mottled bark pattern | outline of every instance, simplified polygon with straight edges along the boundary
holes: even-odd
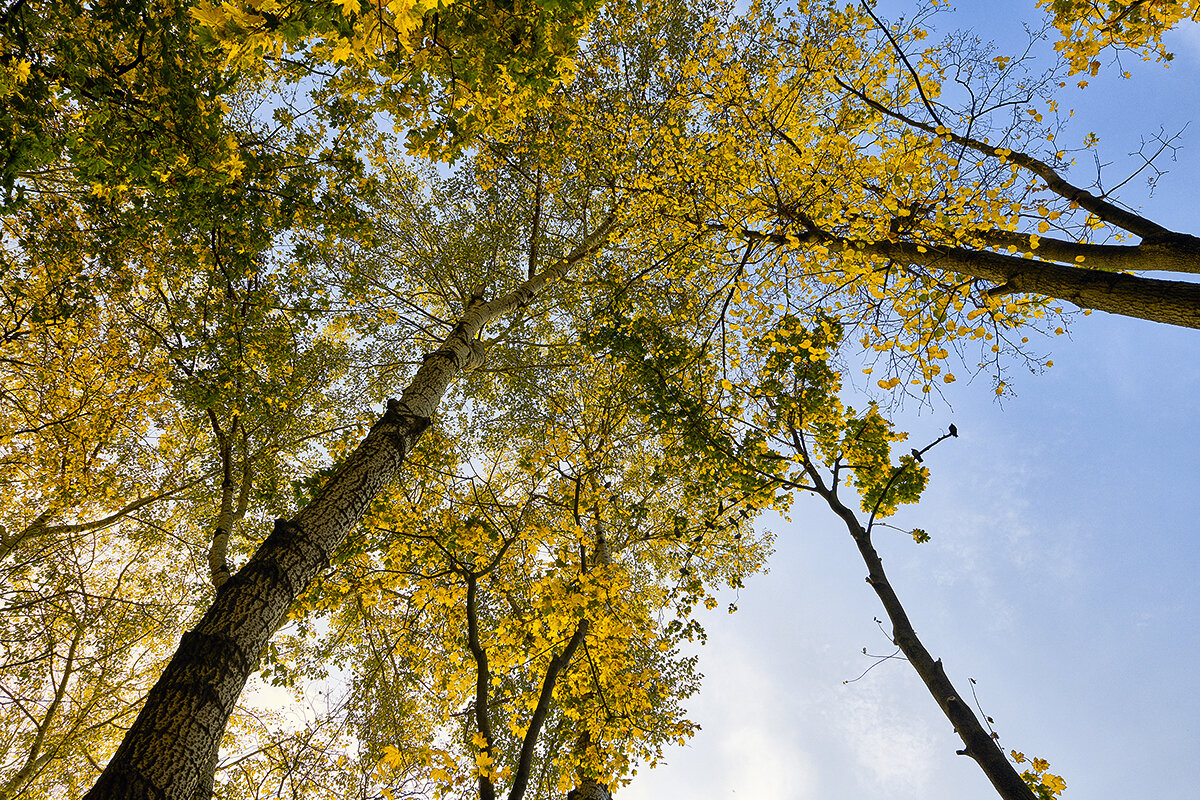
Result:
[[[244,685],[271,636],[280,627],[297,596],[328,563],[328,556],[340,545],[377,493],[394,475],[429,422],[429,416],[411,413],[412,407],[432,411],[461,365],[475,353],[468,340],[450,343],[426,363],[401,401],[392,401],[387,412],[316,497],[290,521],[282,519],[246,565],[221,586],[211,607],[197,626],[183,636],[177,652],[147,698],[147,703],[88,798],[175,798],[193,800],[205,793],[225,726]]]
[[[290,520],[281,520],[248,563],[217,590],[216,599],[197,626],[182,637],[179,648],[146,699],[146,704],[86,800],[203,800],[210,794],[216,757],[230,713],[269,639],[283,623],[294,601],[323,568],[385,484],[392,480],[433,416],[451,382],[462,372],[478,367],[484,355],[478,336],[489,322],[530,302],[545,285],[563,275],[571,265],[593,253],[603,241],[615,218],[611,214],[570,253],[513,291],[488,303],[480,296],[472,297],[458,325],[439,349],[429,355],[399,400],[389,400],[387,410],[314,498]]]
[[[572,790],[567,796],[567,800],[612,800],[612,797],[606,785],[593,780],[584,780],[580,786]]]

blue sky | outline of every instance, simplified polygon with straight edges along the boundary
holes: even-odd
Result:
[[[1065,798],[1189,797],[1200,781],[1200,694],[1191,675],[1200,656],[1200,593],[1195,576],[1200,560],[1200,427],[1195,410],[1200,391],[1200,333],[1094,313],[1051,344],[1055,366],[1044,375],[1013,374],[1016,396],[996,404],[986,380],[956,384],[945,405],[905,409],[897,421],[920,447],[955,422],[963,435],[940,445],[925,458],[934,478],[922,503],[899,518],[932,534],[932,542],[918,546],[901,533],[875,536],[890,576],[926,644],[964,695],[974,686],[1005,747],[1046,758],[1068,784]],[[705,687],[692,704],[693,718],[705,728],[689,746],[670,751],[667,765],[638,776],[619,800],[683,797],[794,800],[868,797],[884,800],[995,796],[974,762],[953,753],[961,745],[908,664],[889,660],[845,686],[876,661],[861,653],[888,654],[895,650],[873,618],[883,616],[850,538],[827,509],[811,500],[798,503],[791,520],[765,523],[779,535],[770,574],[749,580],[733,617],[717,612],[708,618],[709,644],[701,650]],[[1111,186],[1143,138],[1193,122],[1153,197],[1135,180],[1119,196],[1152,219],[1180,231],[1200,233],[1200,119],[1200,26],[1170,36],[1177,57],[1170,69],[1123,59],[1133,80],[1099,77],[1086,91],[1068,87],[1061,102],[1078,110],[1068,134],[1074,141],[1095,130]],[[1039,19],[1032,0],[1009,3],[972,3],[939,26],[973,28],[1002,45],[1020,38],[1020,22]],[[903,14],[904,2],[879,2],[882,16]]]

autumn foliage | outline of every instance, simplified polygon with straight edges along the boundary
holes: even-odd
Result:
[[[931,405],[962,376],[982,374],[1005,396],[1014,366],[1052,367],[1034,341],[1063,334],[1078,309],[1200,328],[1200,238],[1168,229],[1079,181],[1076,163],[1097,141],[1068,127],[1059,91],[1068,73],[1096,73],[1113,47],[1164,58],[1162,33],[1196,14],[1195,3],[1048,3],[1064,61],[1033,77],[1023,56],[993,52],[967,36],[935,37],[935,2],[894,23],[862,5],[693,3],[306,1],[50,3],[16,0],[0,11],[0,225],[0,670],[0,798],[45,797],[366,796],[596,796],[616,790],[697,732],[685,705],[701,684],[692,643],[704,641],[703,619],[768,563],[771,539],[754,521],[804,491],[824,498],[857,543],[901,645],[936,699],[948,691],[873,557],[872,528],[921,496],[931,472],[888,415],[905,397]],[[980,745],[978,720],[938,700],[1001,797],[1056,797],[1066,786],[1045,761]],[[324,691],[321,709],[297,724],[241,695],[250,678],[298,693]],[[853,397],[851,373],[870,375],[868,396]]]

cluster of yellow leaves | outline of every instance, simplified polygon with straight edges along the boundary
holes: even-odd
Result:
[[[904,385],[921,397],[956,379],[947,361],[962,358],[967,344],[980,348],[979,368],[993,370],[999,387],[1002,355],[1013,352],[1043,367],[1046,361],[1030,354],[1018,327],[1049,332],[1048,320],[1059,311],[1040,298],[1016,293],[1000,298],[988,292],[991,284],[956,275],[952,264],[962,253],[997,252],[1035,261],[1052,222],[1061,231],[1078,224],[1085,238],[1104,226],[1097,219],[1075,220],[1076,205],[1048,200],[1017,145],[1032,140],[1043,114],[1031,106],[1027,121],[994,144],[965,139],[954,132],[970,126],[968,117],[924,124],[925,104],[939,100],[947,45],[929,46],[905,63],[862,9],[852,7],[807,16],[786,14],[781,21],[753,9],[683,72],[687,88],[701,98],[705,108],[691,135],[692,151],[680,161],[685,185],[707,187],[702,199],[693,191],[662,210],[673,218],[693,220],[740,240],[748,255],[733,287],[731,316],[735,325],[761,329],[782,313],[811,318],[815,307],[840,317],[889,372],[877,382],[890,391]],[[909,22],[890,31],[904,49],[926,38],[924,30]],[[994,81],[1006,81],[1007,59],[996,59]],[[1037,233],[1021,233],[1040,214]]]
[[[553,683],[549,715],[533,756],[542,791],[569,791],[585,775],[617,787],[628,780],[639,764],[655,764],[667,744],[686,740],[695,730],[679,703],[696,688],[693,660],[677,653],[678,641],[703,634],[690,613],[717,582],[734,583],[763,564],[767,542],[750,531],[743,509],[698,492],[672,444],[634,411],[621,393],[636,389],[626,376],[584,352],[572,371],[540,386],[539,399],[522,413],[536,415],[518,425],[478,431],[472,440],[437,440],[470,460],[471,481],[453,478],[441,453],[429,452],[431,470],[414,465],[413,486],[374,504],[366,533],[339,558],[340,574],[325,580],[306,599],[309,608],[333,614],[333,638],[343,642],[362,700],[362,740],[380,742],[378,781],[393,792],[408,780],[426,781],[431,793],[466,796],[479,781],[512,782],[535,709],[545,700],[545,677],[572,637],[585,630],[578,650]],[[460,709],[474,707],[481,667],[470,637],[473,626],[489,675],[490,739]]]
[[[1053,13],[1053,23],[1062,37],[1054,46],[1067,60],[1073,73],[1085,73],[1095,76],[1102,65],[1099,59],[1107,49],[1130,50],[1142,55],[1144,60],[1154,57],[1160,61],[1169,61],[1174,57],[1165,48],[1162,35],[1182,21],[1200,21],[1200,3],[1195,0],[1122,0],[1118,2],[1094,2],[1090,0],[1039,0],[1039,5]]]
[[[755,367],[744,372],[739,389],[747,395],[752,408],[749,422],[766,436],[760,447],[790,453],[788,478],[795,486],[811,484],[813,469],[822,464],[859,493],[862,509],[878,519],[894,514],[900,504],[915,502],[929,479],[929,472],[913,455],[902,455],[897,466],[892,464],[892,444],[906,440],[907,434],[895,430],[873,402],[861,413],[845,405],[839,395],[842,388],[841,376],[830,362],[840,345],[842,325],[825,318],[809,330],[795,316],[783,316],[776,328],[747,342],[747,351],[754,356]]]
[[[410,56],[422,45],[415,36],[425,14],[439,5],[435,0],[393,0],[366,9],[358,0],[339,0],[324,4],[324,8],[306,9],[306,21],[324,16],[346,22],[352,28],[339,30],[314,25],[311,31],[301,28],[294,32],[286,30],[283,24],[302,11],[297,4],[275,0],[249,0],[242,2],[200,0],[191,10],[192,17],[223,49],[226,63],[254,70],[262,57],[279,57],[299,43],[293,37],[301,33],[311,36],[311,40],[304,41],[319,58],[338,63],[374,57],[377,49],[385,40],[398,46]]]
[[[23,84],[29,79],[31,72],[31,63],[24,59],[14,59],[0,64],[0,98],[7,97],[18,92]]]
[[[1049,762],[1040,758],[1027,759],[1024,753],[1013,750],[1009,753],[1013,761],[1018,764],[1029,763],[1030,768],[1023,772],[1021,776],[1025,781],[1038,795],[1041,800],[1053,800],[1061,795],[1066,787],[1066,782],[1062,777],[1049,772]]]
[[[247,0],[243,2],[201,0],[191,12],[203,36],[223,50],[226,64],[257,75],[264,71],[264,59],[301,58],[323,72],[332,71],[326,97],[337,103],[358,103],[365,112],[385,111],[410,128],[409,147],[438,157],[455,157],[473,137],[494,135],[517,120],[521,114],[547,103],[552,91],[571,79],[575,65],[570,55],[596,4],[593,0],[557,3],[551,9],[536,3],[501,7],[429,0],[390,0],[376,4],[354,0],[326,0],[316,3],[293,0]]]

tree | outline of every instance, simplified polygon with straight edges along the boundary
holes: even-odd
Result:
[[[910,381],[924,393],[932,391],[935,379],[954,380],[945,370],[950,353],[976,341],[981,344],[980,365],[993,368],[998,391],[1004,390],[998,355],[1023,352],[1017,327],[1032,326],[1059,333],[1063,326],[1050,321],[1068,304],[1190,327],[1200,326],[1200,291],[1194,281],[1167,281],[1135,274],[1146,270],[1196,273],[1197,237],[1169,230],[1066,178],[1070,162],[1059,124],[1042,124],[1058,112],[1055,75],[1026,76],[1021,59],[987,54],[977,42],[953,37],[931,48],[918,44],[928,36],[921,15],[890,28],[866,9],[851,8],[822,15],[749,15],[694,70],[691,89],[705,99],[710,122],[694,131],[694,150],[704,154],[676,165],[685,174],[673,213],[724,234],[748,255],[741,293],[784,292],[789,312],[811,315],[829,311],[857,324],[857,338],[888,360],[887,389]],[[728,190],[705,197],[685,188],[710,176],[718,163]],[[957,74],[960,87],[948,83],[947,74]],[[723,198],[740,191],[737,203]]]
[[[327,84],[313,93],[331,102],[331,114],[343,119],[385,110],[409,126],[408,141],[413,150],[441,157],[455,157],[478,135],[485,135],[514,121],[527,109],[535,107],[573,75],[572,55],[579,38],[599,4],[596,0],[479,7],[473,4],[399,0],[382,4],[360,2],[300,2],[256,0],[239,5],[216,4],[203,0],[190,12],[200,25],[201,41],[221,48],[227,62],[257,74],[265,63],[278,62],[289,80],[327,79]]]
[[[356,524],[370,500],[395,473],[426,426],[453,376],[481,363],[483,346],[476,338],[485,326],[501,315],[521,310],[574,266],[595,254],[615,231],[627,228],[630,211],[619,208],[611,177],[602,173],[585,181],[581,196],[573,183],[563,187],[564,233],[576,239],[572,250],[548,265],[539,253],[538,237],[555,235],[548,199],[551,189],[534,181],[535,210],[528,268],[530,276],[511,274],[511,262],[496,262],[497,276],[514,288],[489,302],[473,292],[449,337],[425,358],[401,400],[389,402],[389,411],[292,522],[281,521],[247,566],[221,586],[212,609],[183,643],[93,793],[143,790],[146,785],[170,786],[172,792],[205,791],[225,723],[258,652],[282,622],[294,599]],[[673,107],[652,96],[622,113],[623,121],[632,113],[673,114]],[[509,148],[496,164],[519,172],[520,151]],[[658,126],[639,118],[636,128],[652,141]],[[571,109],[582,118],[587,98],[567,98]],[[444,272],[418,273],[420,281],[444,281]],[[619,69],[619,64],[601,60],[596,71]],[[468,263],[468,269],[488,275],[480,263]],[[633,140],[624,150],[644,146],[645,140]],[[636,74],[624,78],[629,84],[641,78]],[[233,618],[245,620],[233,631]],[[595,185],[611,187],[598,193]],[[628,159],[620,165],[628,172]]]
[[[376,780],[397,793],[406,787],[486,798],[507,787],[509,798],[555,796],[591,782],[615,788],[627,780],[635,762],[654,764],[664,744],[691,735],[679,703],[695,689],[694,657],[680,658],[673,645],[703,634],[691,611],[717,581],[736,584],[763,561],[766,540],[753,536],[733,497],[715,497],[672,462],[680,450],[670,437],[659,437],[623,395],[632,381],[580,353],[580,368],[522,377],[544,386],[539,415],[482,416],[471,437],[437,435],[409,465],[405,482],[377,499],[361,530],[335,558],[339,571],[320,580],[308,603],[334,616],[310,669],[320,669],[332,656],[353,667],[351,716],[358,739],[369,743],[364,764],[382,763]],[[476,471],[473,475],[454,475],[454,464]],[[443,452],[472,441],[469,453]]]
[[[836,348],[841,326],[829,324],[809,331],[786,319],[775,333],[753,343],[760,364],[747,401],[750,423],[771,449],[787,452],[788,471],[778,478],[780,484],[794,491],[810,492],[821,498],[846,526],[868,570],[867,582],[878,596],[891,623],[893,641],[917,673],[964,744],[958,753],[974,759],[1000,796],[1008,800],[1031,800],[1057,796],[1066,783],[1043,769],[1021,775],[997,743],[990,726],[984,726],[949,679],[940,659],[934,659],[918,636],[885,571],[871,538],[875,527],[894,512],[899,504],[917,501],[929,478],[928,469],[922,465],[924,454],[944,440],[957,437],[956,427],[921,449],[914,448],[892,465],[891,445],[908,437],[895,431],[874,406],[861,413],[842,406],[836,397],[841,381],[827,363],[828,354]],[[854,486],[867,520],[865,524],[838,494],[843,484]],[[920,529],[911,531],[918,544],[929,537]]]
[[[720,373],[730,375],[718,383],[689,381],[686,373],[707,360],[712,371],[720,368],[703,348],[686,346],[686,357],[670,365],[653,365],[655,377],[648,380],[640,347],[655,349],[670,334],[656,326],[642,328],[622,346],[613,343],[621,328],[605,329],[589,341],[626,362],[625,370],[643,381],[644,401],[664,429],[680,423],[704,433],[688,442],[706,462],[717,462],[726,474],[741,474],[760,499],[778,492],[807,492],[820,497],[848,529],[868,569],[867,582],[878,595],[891,622],[893,641],[920,677],[965,746],[957,753],[972,757],[1004,800],[1052,800],[1066,785],[1040,758],[1032,770],[1016,771],[1026,758],[1014,750],[1010,758],[996,743],[993,729],[979,720],[916,633],[872,543],[872,532],[902,504],[917,502],[930,477],[923,458],[936,444],[959,435],[956,428],[921,449],[914,448],[893,465],[892,445],[908,436],[895,430],[874,403],[860,411],[842,404],[840,376],[831,361],[840,348],[843,326],[828,316],[809,328],[789,314],[765,333],[743,336],[733,348],[743,356],[741,365]],[[865,524],[839,493],[851,487],[868,519]],[[924,530],[914,529],[911,536],[919,543],[929,539]]]
[[[338,606],[348,622],[369,619],[404,637],[406,646],[345,655],[360,670],[363,694],[404,709],[431,731],[474,682],[470,730],[437,769],[494,793],[500,754],[516,777],[544,764],[548,787],[570,773],[543,748],[571,739],[597,762],[574,774],[582,791],[620,773],[642,734],[607,734],[608,751],[591,738],[597,698],[570,694],[544,741],[494,729],[486,709],[504,706],[492,680],[540,703],[547,687],[587,683],[578,655],[589,642],[617,662],[629,640],[598,630],[630,624],[649,641],[662,633],[648,624],[663,576],[698,571],[676,547],[643,547],[649,565],[614,550],[617,529],[650,525],[621,494],[653,481],[626,464],[617,493],[602,491],[588,462],[605,448],[560,452],[561,474],[548,462],[510,463],[513,450],[562,444],[572,419],[548,413],[546,401],[589,374],[575,343],[620,362],[639,390],[618,393],[650,441],[668,441],[696,459],[686,482],[682,457],[669,462],[665,484],[695,487],[679,504],[705,510],[714,534],[644,503],[654,528],[726,544],[760,508],[786,503],[783,461],[723,394],[756,385],[736,374],[768,332],[782,331],[792,364],[827,358],[814,333],[871,314],[858,331],[929,390],[954,337],[998,341],[1054,307],[1042,299],[999,300],[1062,268],[1079,281],[1073,256],[1142,264],[1156,250],[1187,266],[1191,239],[1175,234],[1133,248],[1094,244],[1083,232],[1093,216],[1117,225],[1119,208],[1062,183],[1056,191],[1038,161],[973,137],[987,109],[968,107],[954,133],[931,122],[950,112],[932,103],[936,57],[968,59],[966,50],[941,50],[916,68],[869,15],[819,9],[787,26],[756,11],[726,30],[721,9],[634,18],[617,12],[598,18],[567,87],[565,55],[577,17],[453,8],[417,17],[412,7],[259,4],[196,8],[199,23],[242,72],[242,90],[321,76],[314,128],[288,107],[268,126],[252,104],[224,106],[219,122],[235,144],[184,192],[152,183],[106,185],[63,215],[89,222],[79,262],[104,254],[102,278],[145,271],[102,303],[139,333],[132,348],[101,325],[93,339],[119,355],[142,352],[173,379],[170,396],[152,390],[130,416],[140,420],[156,401],[178,412],[189,455],[208,468],[144,496],[168,501],[185,482],[217,523],[186,521],[216,590],[214,603],[183,641],[91,796],[165,792],[198,797],[210,792],[223,733],[248,674],[297,603],[345,603],[352,592],[442,597],[425,617],[409,619],[390,607]],[[448,181],[407,169],[394,144],[371,127],[380,110],[416,120],[412,148],[464,158]],[[464,659],[432,664],[448,688],[421,708],[396,680],[385,686],[385,655],[415,664],[431,657],[418,633]],[[432,430],[461,444],[426,443],[443,472],[460,474],[483,453],[496,465],[495,482],[446,480],[408,463],[439,407],[449,409]],[[1052,195],[1044,218],[1080,235],[1057,242],[1020,229],[1039,179]],[[509,636],[519,631],[554,643],[535,664],[516,664]],[[355,411],[408,385],[356,446]],[[34,307],[53,308],[75,288],[41,265],[29,273],[49,275]],[[678,670],[658,699],[685,694],[687,671],[651,651],[636,654],[663,673]],[[592,677],[598,695],[636,694],[620,669]],[[304,595],[331,558],[343,559],[346,594],[332,581]],[[418,503],[389,483],[401,473],[441,495]],[[874,453],[875,476],[862,488],[890,496],[891,464]],[[542,568],[548,580],[509,600],[500,588]],[[633,605],[615,610],[600,599],[613,586],[636,586]],[[513,107],[493,104],[528,51]],[[493,414],[505,427],[480,440],[470,415]],[[992,251],[1015,242],[1048,258],[1014,259]],[[598,510],[590,520],[566,501],[571,485]],[[266,749],[264,770],[295,755],[278,743]],[[327,455],[337,466],[302,480],[312,458]],[[535,542],[562,557],[553,570],[532,554]],[[281,491],[295,479],[303,492],[295,514]],[[337,746],[321,744],[306,763],[325,765]],[[365,751],[395,767],[412,753]],[[466,649],[445,630],[466,621]],[[392,557],[387,580],[366,573]],[[98,225],[116,211],[119,237]],[[662,731],[679,723],[665,700]],[[102,521],[140,499],[95,512]],[[526,629],[504,620],[502,598]],[[367,732],[384,724],[376,717],[355,721]],[[529,519],[512,518],[510,506],[531,508]],[[915,28],[893,34],[908,43],[922,34]],[[991,330],[964,324],[986,314]],[[1009,168],[1035,176],[1010,183]],[[253,548],[272,516],[274,531]]]

